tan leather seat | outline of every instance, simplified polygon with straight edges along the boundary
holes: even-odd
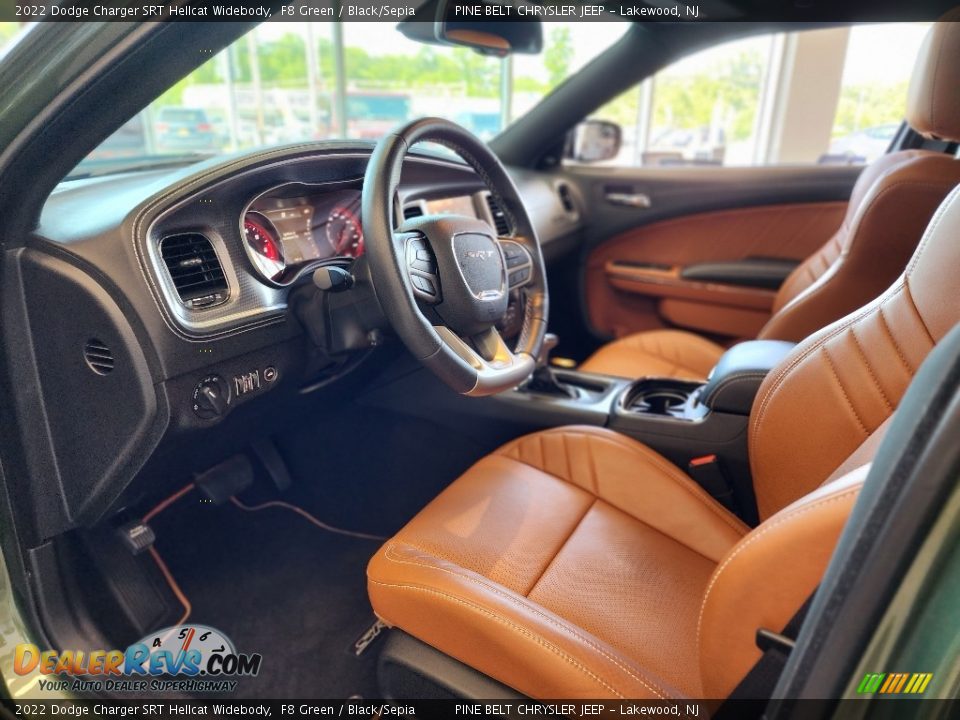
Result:
[[[960,178],[960,160],[932,151],[908,150],[887,154],[865,168],[854,187],[842,225],[825,245],[795,269],[778,291],[770,318],[757,337],[797,342],[876,297],[902,272],[935,209]],[[625,336],[602,347],[581,365],[581,371],[627,377],[658,376],[704,379],[726,348],[692,333],[674,330],[656,330]],[[939,22],[931,30],[917,60],[908,98],[907,121],[918,133],[929,138],[960,142],[960,100],[956,89],[960,76],[960,22]]]
[[[686,475],[650,448],[609,430],[585,427],[560,428],[520,438],[477,463],[439,496],[376,554],[367,570],[373,609],[386,622],[531,697],[630,698],[726,697],[761,655],[753,642],[758,627],[781,631],[819,582],[881,438],[914,373],[938,340],[960,319],[957,271],[960,261],[960,187],[940,208],[902,276],[876,300],[802,342],[765,380],[754,403],[749,426],[750,461],[762,523],[752,531],[707,495]]]

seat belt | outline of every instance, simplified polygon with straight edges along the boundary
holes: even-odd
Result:
[[[764,652],[760,658],[717,710],[713,720],[728,717],[744,717],[743,706],[738,707],[729,701],[769,699],[782,673],[816,592],[816,588],[807,598],[780,633],[761,628],[756,631],[756,645]]]

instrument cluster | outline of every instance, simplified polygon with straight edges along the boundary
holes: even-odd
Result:
[[[361,191],[355,188],[330,190],[304,194],[304,185],[296,184],[272,190],[258,197],[247,206],[242,219],[242,232],[246,251],[259,274],[271,284],[282,286],[291,284],[306,269],[331,258],[359,258],[364,253],[364,241],[360,218]]]

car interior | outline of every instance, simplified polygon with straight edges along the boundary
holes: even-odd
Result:
[[[249,29],[241,23],[37,27],[31,47],[14,47],[0,68],[0,103],[22,127],[0,155],[2,238],[2,551],[25,636],[51,648],[120,648],[162,628],[192,622],[216,628],[264,659],[260,673],[239,683],[233,697],[716,699],[774,696],[776,681],[753,672],[773,649],[788,654],[792,694],[828,654],[820,630],[839,618],[833,592],[871,589],[877,603],[898,590],[848,581],[857,541],[872,512],[904,510],[887,499],[902,463],[936,436],[922,420],[935,410],[955,420],[960,317],[960,22],[931,22],[910,77],[905,118],[887,152],[868,164],[624,167],[607,162],[621,147],[620,128],[592,115],[607,102],[692,52],[784,27],[779,23],[632,24],[628,31],[489,141],[441,116],[418,117],[368,140],[312,140],[63,180],[90,151],[205,59],[169,48],[227,47]],[[458,44],[488,53],[538,51],[535,25],[507,38],[416,21],[399,29],[417,42]],[[43,89],[5,82],[28,53],[42,59]],[[855,639],[864,648],[885,605],[862,615]],[[939,501],[910,517],[930,528]]]

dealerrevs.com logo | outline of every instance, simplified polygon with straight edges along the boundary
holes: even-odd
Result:
[[[52,691],[188,692],[232,692],[239,682],[234,678],[257,676],[262,662],[262,655],[238,653],[230,639],[218,630],[203,625],[189,624],[170,627],[147,636],[123,650],[82,650],[42,651],[34,644],[19,644],[15,651],[14,670],[19,675],[28,675],[34,672],[47,676],[61,676],[38,681],[40,689]]]

